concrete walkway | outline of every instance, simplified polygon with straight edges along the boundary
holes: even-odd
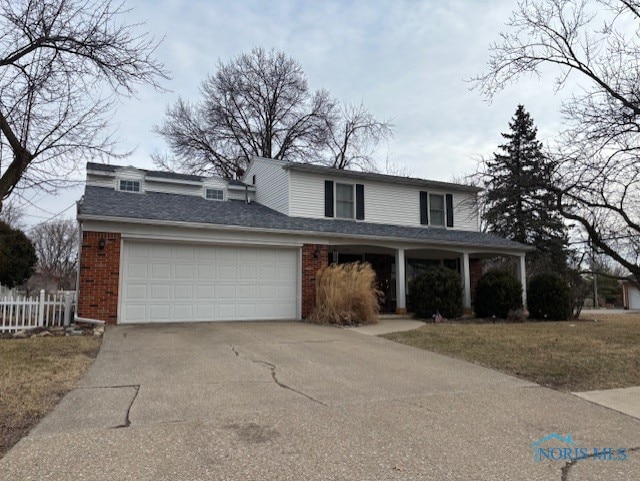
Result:
[[[352,331],[293,322],[132,326],[108,327],[97,359],[77,388],[66,396],[52,413],[0,461],[0,480],[121,480],[152,481],[199,480],[426,480],[637,481],[640,463],[640,421],[566,393],[557,392],[479,366]],[[629,448],[626,461],[595,461],[591,459],[568,465],[563,461],[534,462],[533,442],[552,433],[571,436],[575,445],[587,448]]]
[[[408,318],[380,317],[377,324],[360,326],[347,329],[360,333],[370,335],[377,336],[394,332],[407,331],[417,329],[425,325],[423,321]]]
[[[598,309],[588,308],[584,308],[581,312],[581,318],[590,317],[596,317],[596,319],[598,315],[617,315],[636,314],[640,314],[640,310],[630,310],[619,308],[602,308]]]
[[[599,390],[584,392],[576,392],[575,395],[583,399],[634,417],[640,420],[640,387],[625,388],[604,390]]]

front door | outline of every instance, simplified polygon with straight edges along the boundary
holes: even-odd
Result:
[[[394,261],[394,256],[383,254],[365,254],[365,261],[371,265],[376,274],[378,286],[378,289],[382,292],[382,296],[380,307],[382,312],[395,312],[396,303],[395,300],[395,291],[392,280],[392,268]]]

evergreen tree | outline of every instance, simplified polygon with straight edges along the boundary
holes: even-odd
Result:
[[[556,208],[555,196],[549,189],[556,163],[543,153],[542,143],[537,140],[537,130],[530,115],[521,104],[509,124],[511,132],[501,134],[507,142],[499,146],[499,152],[495,153],[493,159],[486,162],[485,197],[485,205],[484,219],[490,231],[506,238],[536,247],[537,251],[529,257],[537,269],[563,272],[566,267],[567,230]]]
[[[33,244],[25,234],[20,230],[11,228],[5,223],[0,220],[0,284],[12,288],[20,285],[26,281],[34,272],[37,261],[36,251]]]

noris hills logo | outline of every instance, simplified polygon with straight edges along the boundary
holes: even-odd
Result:
[[[623,461],[627,460],[628,452],[627,448],[621,447],[616,448],[612,447],[585,447],[577,445],[570,434],[564,437],[556,433],[552,433],[539,439],[530,445],[534,448],[534,462],[547,461],[553,461],[572,462],[584,460],[603,461]]]

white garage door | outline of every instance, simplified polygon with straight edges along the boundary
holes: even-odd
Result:
[[[208,246],[124,241],[120,307],[120,323],[159,322],[247,320],[292,319],[297,318],[297,277],[298,251],[294,249],[252,248],[222,246],[216,247]]]

